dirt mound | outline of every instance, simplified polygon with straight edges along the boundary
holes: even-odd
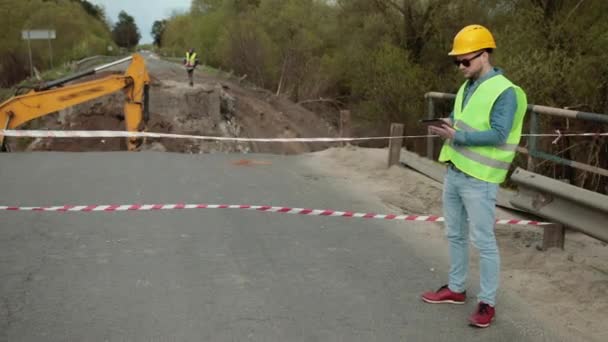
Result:
[[[175,70],[175,66],[167,62],[148,60],[147,64],[154,63],[150,69],[152,81],[150,92],[150,118],[146,131],[155,132],[228,137],[273,138],[290,138],[336,136],[336,129],[318,115],[282,97],[274,96],[265,91],[247,88],[235,82],[202,74],[197,75],[194,87],[190,87],[181,73]],[[125,96],[119,92],[62,111],[34,121],[21,128],[28,129],[87,130],[125,130],[123,108]],[[141,146],[140,150],[161,150],[173,152],[196,153],[236,152],[244,153],[253,152],[283,154],[304,153],[324,149],[330,146],[326,143],[266,143],[226,142],[174,139],[149,139]],[[117,138],[57,139],[9,139],[11,149],[17,151],[27,150],[62,151],[117,151],[126,149],[124,139]]]

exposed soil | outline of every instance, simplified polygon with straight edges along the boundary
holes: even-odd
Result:
[[[188,85],[186,75],[179,65],[149,57],[146,62],[152,79],[150,94],[150,118],[146,131],[155,132],[228,137],[288,138],[336,136],[336,130],[333,125],[324,120],[317,114],[284,98],[256,88],[243,86],[237,81],[209,75],[197,70],[193,88]],[[125,97],[120,91],[73,107],[28,123],[24,128],[70,130],[124,130],[123,106]],[[191,153],[238,152],[244,153],[253,152],[284,154],[304,153],[324,149],[330,145],[323,143],[247,143],[162,139],[149,139],[139,149]],[[114,151],[127,149],[123,138],[97,139],[46,139],[8,139],[11,149],[17,151],[27,150],[64,151]]]

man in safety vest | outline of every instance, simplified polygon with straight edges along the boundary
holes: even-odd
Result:
[[[443,125],[429,128],[432,132],[446,139],[438,160],[448,165],[443,194],[443,204],[450,258],[449,283],[437,290],[424,293],[421,297],[425,302],[463,304],[466,298],[465,288],[468,269],[468,236],[480,253],[480,291],[478,295],[478,306],[469,319],[470,325],[483,328],[490,325],[495,315],[496,293],[498,288],[500,261],[494,230],[495,220],[495,206],[498,187],[505,179],[520,140],[523,122],[527,106],[527,100],[524,91],[506,78],[501,70],[491,65],[490,56],[496,44],[490,31],[481,25],[470,25],[462,29],[455,37],[450,55],[466,79],[458,91],[452,113]]]
[[[190,86],[193,86],[193,74],[194,70],[199,63],[196,52],[195,52],[194,48],[190,48],[186,53],[186,55],[183,63],[186,68],[188,75],[189,82]]]

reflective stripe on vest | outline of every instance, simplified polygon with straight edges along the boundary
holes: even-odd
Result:
[[[461,154],[472,160],[477,162],[491,167],[508,171],[510,166],[510,162],[505,162],[497,160],[487,157],[472,150],[466,147],[451,144],[450,147]]]
[[[449,161],[463,172],[478,179],[493,183],[501,183],[505,179],[519,143],[524,117],[527,107],[527,102],[525,94],[522,89],[512,83],[502,75],[496,75],[480,84],[469,99],[466,106],[462,109],[462,101],[464,97],[464,90],[468,81],[463,84],[459,90],[454,107],[454,127],[458,130],[468,132],[486,131],[491,129],[490,118],[492,107],[499,96],[508,88],[513,88],[516,94],[517,102],[517,108],[515,113],[512,127],[505,144],[498,146],[463,146],[457,145],[452,141],[447,140],[442,149],[439,160],[444,162]]]
[[[454,127],[467,132],[477,132],[481,131],[470,126],[460,120],[459,120],[455,123]],[[512,152],[510,151],[514,152],[516,151],[519,144],[513,144],[505,143],[505,144],[497,146],[494,147],[496,148],[505,151]],[[452,143],[452,147],[454,148],[454,146]]]

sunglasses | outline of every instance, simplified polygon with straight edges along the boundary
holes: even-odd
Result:
[[[482,55],[485,51],[483,51],[468,59],[455,59],[454,62],[456,66],[460,66],[461,63],[464,67],[468,67],[471,65],[471,61],[477,58]]]

